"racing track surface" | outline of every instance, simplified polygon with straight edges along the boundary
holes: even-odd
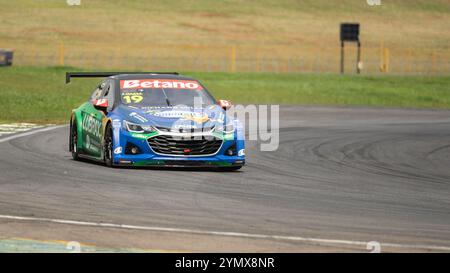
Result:
[[[68,128],[64,127],[0,143],[0,215],[8,215],[172,228],[302,237],[354,241],[392,243],[407,246],[391,251],[422,251],[410,245],[450,246],[450,111],[280,106],[280,148],[275,152],[259,152],[257,143],[247,142],[247,165],[239,172],[232,173],[141,169],[110,169],[93,163],[73,161],[67,149]],[[6,219],[0,219],[0,234],[2,238],[21,237],[40,239],[75,240],[106,245],[147,248],[162,250],[213,251],[365,251],[365,245],[308,243],[304,241],[248,238],[152,231],[126,230],[102,227],[87,227]]]

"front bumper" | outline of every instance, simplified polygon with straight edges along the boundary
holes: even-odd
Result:
[[[150,146],[147,141],[149,137],[154,137],[156,134],[150,135],[130,133],[124,130],[117,130],[115,135],[114,146],[114,158],[113,162],[115,166],[156,167],[210,167],[214,168],[227,167],[237,167],[245,165],[244,140],[238,140],[236,134],[229,136],[220,136],[223,142],[220,148],[215,154],[206,156],[198,155],[193,156],[189,155],[163,155],[155,153]],[[126,154],[126,146],[131,143],[140,149],[140,154]],[[224,153],[234,144],[236,148],[236,155],[229,156]]]
[[[229,167],[236,167],[245,165],[245,160],[239,159],[231,159],[227,158],[226,160],[218,158],[181,158],[165,157],[143,158],[138,158],[134,156],[120,159],[115,165],[120,166],[150,167],[208,167],[212,168]]]

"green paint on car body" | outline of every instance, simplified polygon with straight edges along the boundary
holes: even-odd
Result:
[[[102,143],[104,135],[104,125],[103,120],[105,116],[93,106],[91,102],[85,102],[79,107],[73,110],[73,114],[72,119],[76,121],[77,128],[78,132],[78,141],[77,145],[79,150],[83,150],[86,154],[97,159],[103,159],[102,150]]]
[[[143,139],[147,139],[158,135],[158,132],[146,133],[137,133],[133,132],[135,133],[131,133],[131,136],[135,138]]]
[[[213,132],[212,135],[217,138],[221,139],[225,141],[229,140],[233,140],[234,138],[234,133],[224,134],[226,133],[218,132]]]
[[[160,165],[164,165],[165,163],[164,161],[160,160],[145,160],[141,161],[135,162],[131,165],[136,166],[149,166]]]

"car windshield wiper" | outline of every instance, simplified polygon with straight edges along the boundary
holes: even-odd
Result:
[[[165,88],[161,88],[161,90],[162,90],[165,97],[165,98],[167,105],[168,106],[172,106],[168,97],[164,89]]]

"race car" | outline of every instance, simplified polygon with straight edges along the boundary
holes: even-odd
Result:
[[[239,170],[245,163],[245,145],[242,125],[238,120],[227,115],[227,110],[231,108],[231,103],[225,100],[216,101],[203,84],[192,78],[169,72],[142,72],[138,73],[124,72],[67,72],[66,83],[70,82],[71,78],[103,77],[104,79],[94,90],[88,101],[72,111],[70,120],[69,145],[74,161],[83,158],[102,162],[108,166],[153,166],[176,167],[212,167],[224,170]]]

